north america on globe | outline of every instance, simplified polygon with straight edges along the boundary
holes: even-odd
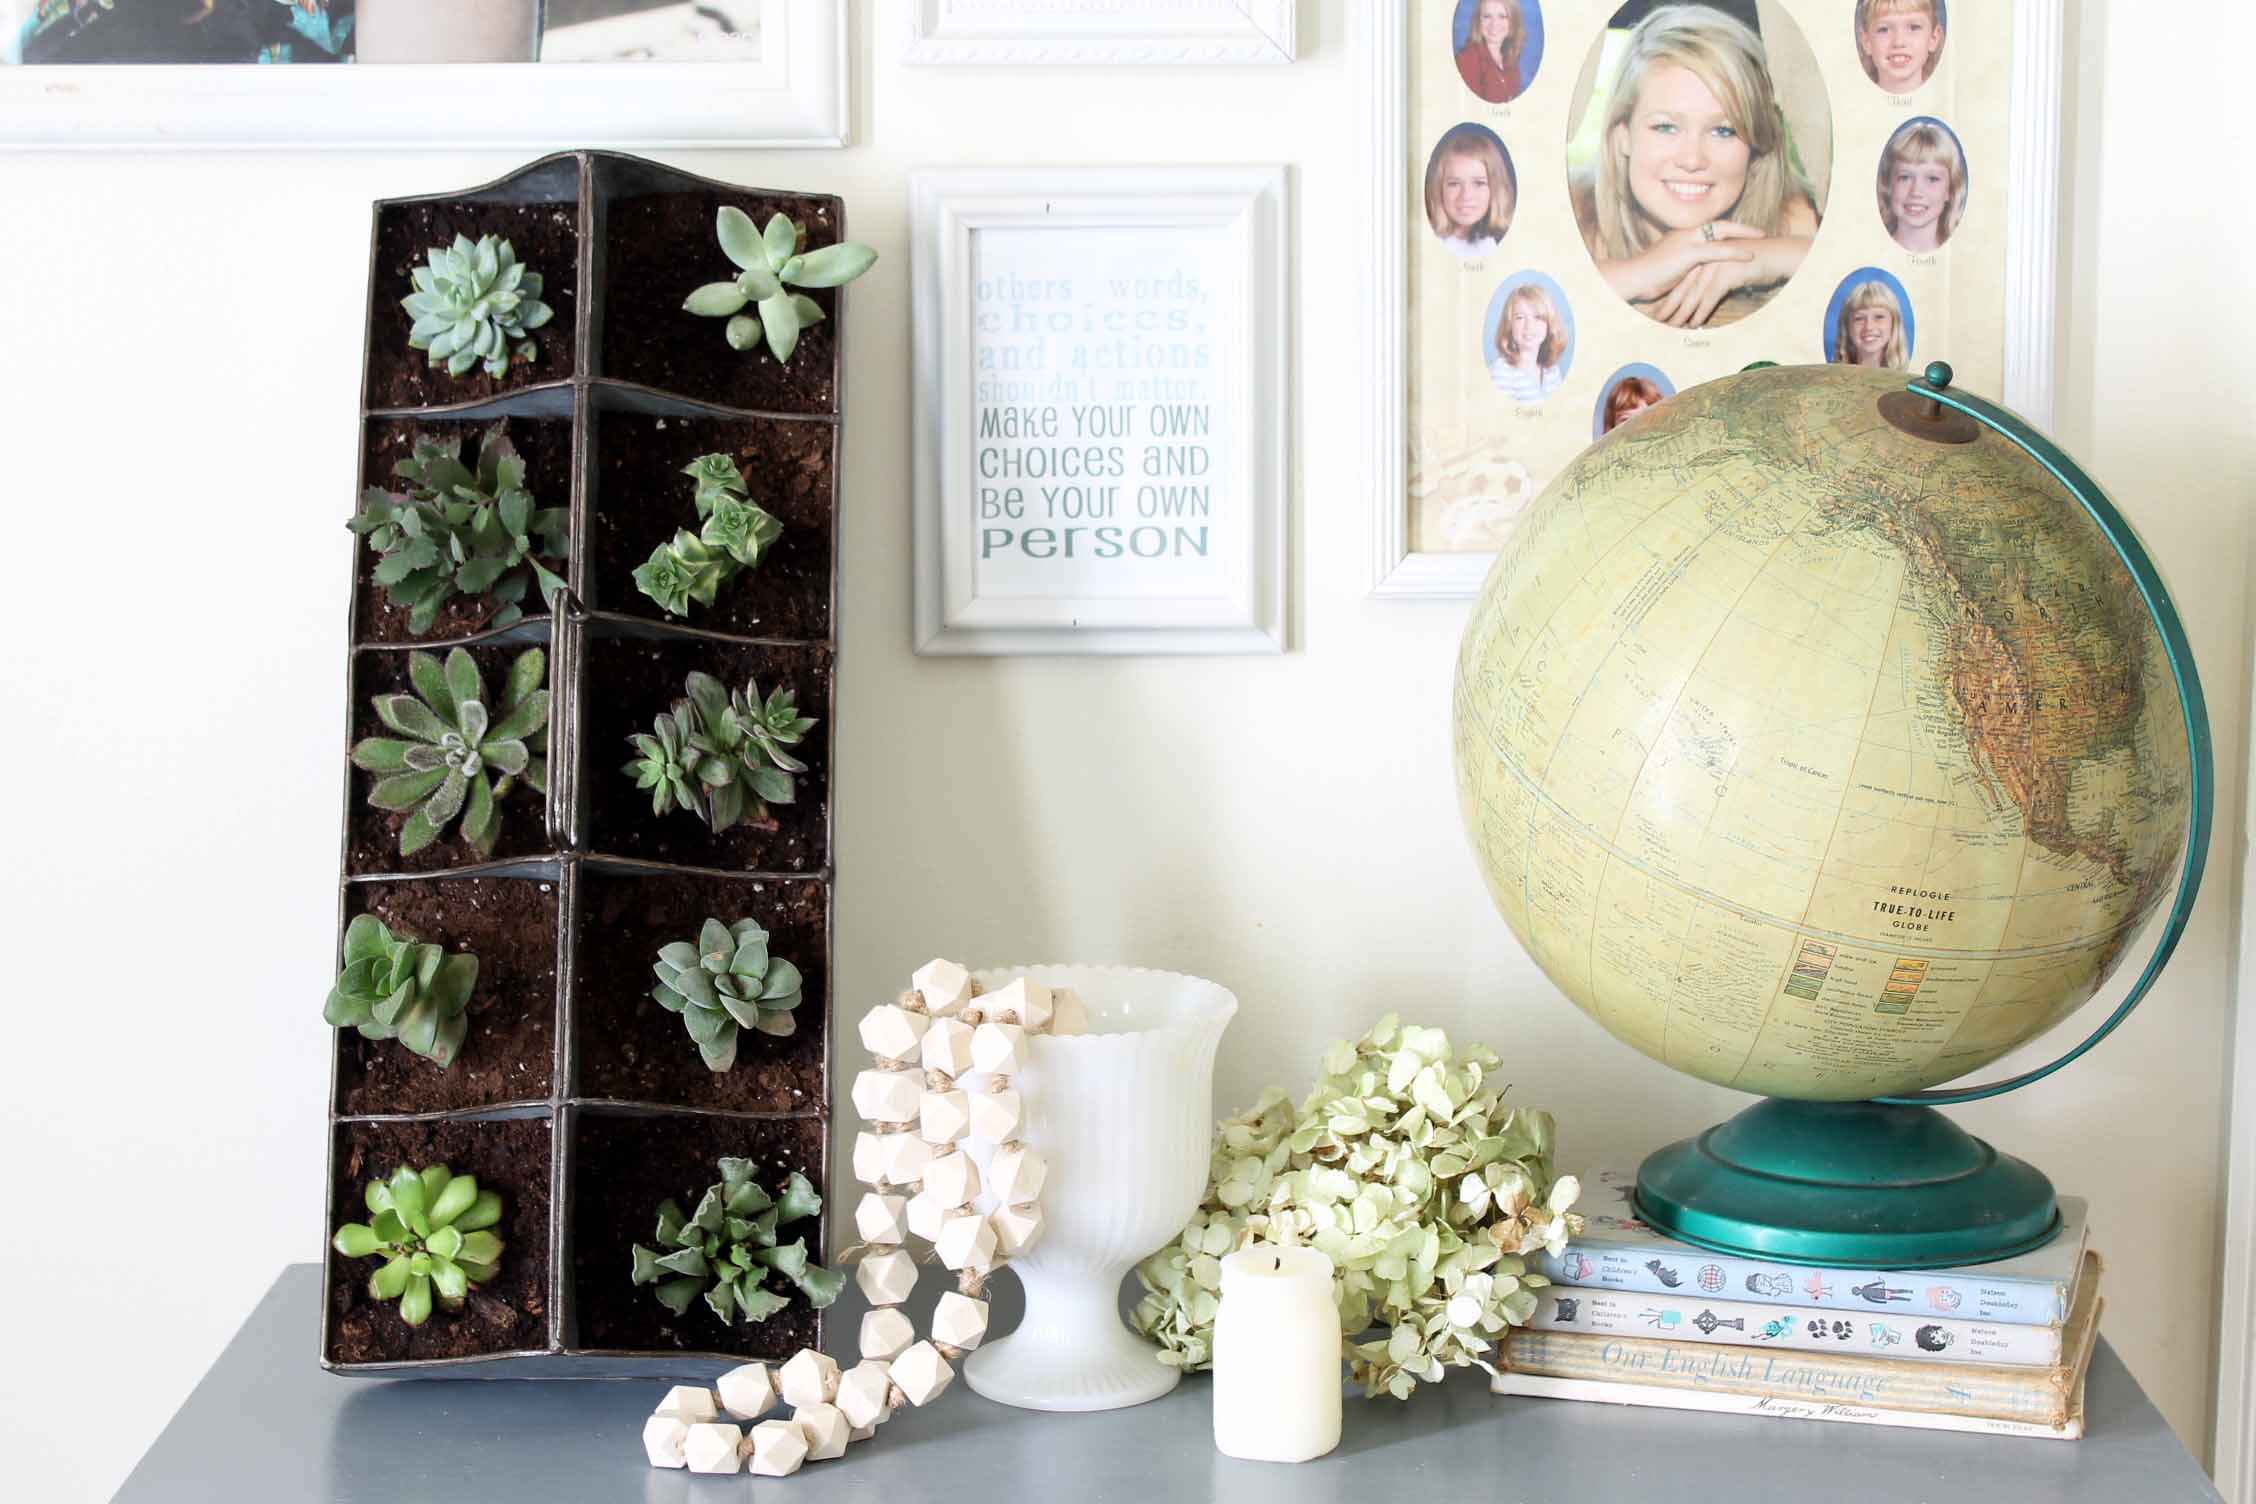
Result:
[[[1615,1036],[1666,1064],[1712,1082],[1771,1096],[1843,1101],[1920,1090],[1973,1071],[2048,1029],[2096,993],[2170,888],[2189,822],[2188,743],[2170,662],[2129,573],[2097,526],[2036,460],[1994,433],[1946,445],[1898,431],[1876,406],[1902,377],[1833,367],[1758,371],[1693,388],[1631,420],[1579,458],[1540,496],[1495,564],[1465,633],[1456,678],[1452,736],[1461,809],[1489,894],[1518,938],[1557,987]]]

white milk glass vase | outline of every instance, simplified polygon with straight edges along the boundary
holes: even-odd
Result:
[[[1005,1404],[1052,1411],[1098,1411],[1144,1403],[1175,1388],[1181,1372],[1158,1361],[1155,1347],[1126,1328],[1119,1313],[1120,1283],[1135,1263],[1179,1233],[1202,1198],[1211,1156],[1213,1063],[1221,1036],[1238,1005],[1232,992],[1212,982],[1169,972],[1120,967],[1037,966],[976,972],[989,992],[1021,975],[1078,994],[1088,1011],[1088,1032],[1072,1036],[1032,1035],[1015,1081],[1023,1102],[1022,1138],[1049,1166],[1040,1198],[1046,1229],[1032,1251],[1008,1264],[1025,1289],[1026,1316],[1014,1333],[983,1345],[966,1360],[965,1379],[976,1392]],[[966,1148],[983,1172],[993,1144],[973,1139]]]

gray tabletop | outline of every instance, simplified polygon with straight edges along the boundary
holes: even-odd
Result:
[[[1054,1498],[1068,1490],[1074,1502],[1277,1499],[1289,1488],[1294,1504],[1414,1498],[1553,1504],[1614,1499],[1813,1499],[1901,1504],[1923,1501],[2164,1501],[2221,1499],[2104,1341],[2088,1378],[2086,1439],[2067,1443],[1490,1396],[1478,1371],[1460,1373],[1404,1402],[1351,1400],[1342,1447],[1329,1458],[1295,1467],[1233,1462],[1212,1449],[1208,1381],[1196,1375],[1153,1404],[1096,1415],[1045,1415],[994,1405],[959,1384],[933,1408],[900,1413],[872,1440],[786,1480],[698,1477],[645,1465],[638,1430],[663,1390],[657,1382],[377,1381],[329,1376],[316,1365],[319,1268],[288,1267],[116,1496],[124,1504],[283,1501],[293,1504],[561,1504],[566,1501],[708,1504],[746,1498],[898,1503],[937,1498]],[[860,1319],[851,1287],[830,1321],[834,1350],[849,1347]],[[1016,1321],[1014,1281],[996,1287],[995,1329]]]

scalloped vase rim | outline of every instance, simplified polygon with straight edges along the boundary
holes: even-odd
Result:
[[[1110,964],[1072,963],[1034,963],[973,969],[972,976],[988,989],[1025,975],[1081,991],[1081,986],[1072,980],[1048,981],[1055,974],[1068,974],[1090,979],[1139,977],[1188,984],[1166,1002],[1171,1015],[1149,1023],[1099,1026],[1096,1018],[1105,1011],[1099,998],[1083,993],[1083,1000],[1092,1015],[1090,1031],[1077,1035],[1043,1034],[1040,1042],[1048,1048],[1081,1046],[1093,1041],[1169,1033],[1194,1034],[1224,1028],[1240,1008],[1234,991],[1209,979],[1166,969]]]

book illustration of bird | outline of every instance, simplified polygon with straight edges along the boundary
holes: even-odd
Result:
[[[1679,1287],[1682,1282],[1682,1275],[1675,1269],[1665,1264],[1659,1259],[1647,1260],[1646,1267],[1665,1287],[1672,1289]]]
[[[1776,1298],[1790,1295],[1793,1290],[1793,1283],[1790,1277],[1781,1274],[1757,1272],[1746,1276],[1744,1282],[1745,1288],[1750,1292],[1759,1296]]]
[[[1646,1308],[1639,1314],[1646,1324],[1661,1330],[1674,1330],[1681,1322],[1681,1312],[1674,1310],[1661,1310],[1653,1308]]]
[[[1934,1325],[1925,1325],[1918,1328],[1914,1335],[1915,1343],[1924,1351],[1940,1353],[1949,1348],[1954,1339],[1954,1334],[1947,1329]]]
[[[1899,1345],[1902,1339],[1901,1332],[1883,1323],[1875,1322],[1870,1324],[1872,1345],[1876,1347],[1888,1347]]]
[[[1940,1311],[1954,1311],[1960,1306],[1962,1297],[1957,1289],[1947,1285],[1938,1285],[1928,1289],[1926,1293],[1927,1302],[1931,1308]]]
[[[1803,1283],[1803,1289],[1812,1303],[1820,1303],[1832,1298],[1832,1288],[1819,1273],[1812,1273]]]
[[[1574,1322],[1578,1319],[1579,1305],[1579,1298],[1560,1297],[1555,1301],[1555,1320],[1561,1324]]]
[[[1705,1335],[1712,1335],[1717,1329],[1726,1327],[1745,1332],[1745,1317],[1726,1320],[1716,1317],[1710,1310],[1703,1308],[1693,1320],[1693,1324]]]
[[[1774,1340],[1786,1336],[1793,1330],[1795,1323],[1792,1317],[1780,1317],[1766,1322],[1754,1335],[1763,1340]]]
[[[1883,1281],[1877,1279],[1863,1285],[1851,1287],[1850,1293],[1870,1303],[1880,1304],[1910,1300],[1909,1288],[1887,1286]]]

